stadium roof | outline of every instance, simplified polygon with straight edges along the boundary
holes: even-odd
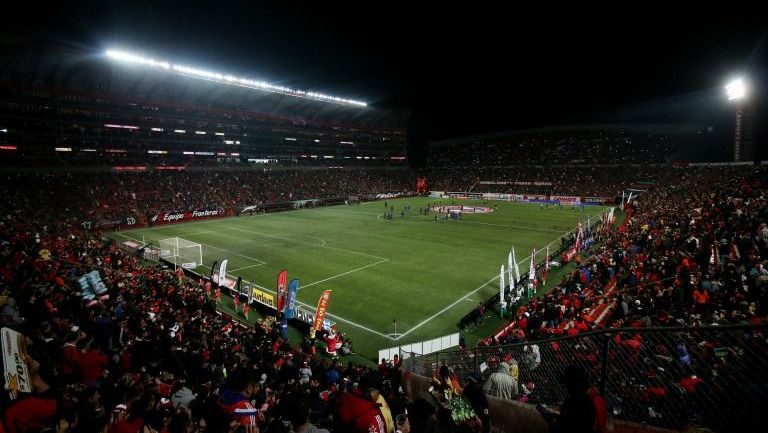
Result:
[[[137,67],[111,61],[102,50],[46,43],[11,40],[0,41],[3,48],[0,55],[0,81],[15,86],[49,90],[62,89],[97,95],[107,93],[114,96],[135,98],[139,101],[169,102],[252,112],[298,121],[339,123],[349,127],[382,128],[404,128],[409,112],[402,110],[385,110],[370,106],[346,105],[299,97],[237,86],[232,86],[213,81],[201,80],[188,76],[173,74],[151,68]]]

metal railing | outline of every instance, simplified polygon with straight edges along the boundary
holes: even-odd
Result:
[[[471,374],[486,379],[494,370],[494,362],[506,362],[511,366],[510,374],[516,378],[518,399],[529,403],[560,404],[568,394],[560,379],[566,366],[576,364],[585,368],[594,384],[605,398],[609,416],[619,419],[679,430],[692,426],[705,427],[717,432],[736,431],[766,431],[768,418],[768,324],[694,327],[659,327],[614,329],[502,346],[486,346],[462,350],[438,352],[430,355],[405,357],[405,368],[425,376],[435,375],[440,366],[447,365],[464,385]]]

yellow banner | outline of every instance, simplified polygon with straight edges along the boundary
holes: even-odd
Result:
[[[265,292],[257,288],[252,288],[252,294],[253,300],[260,303],[268,306],[272,308],[276,309],[276,306],[274,298],[272,294]]]

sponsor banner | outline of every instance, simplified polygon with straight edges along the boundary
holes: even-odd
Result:
[[[377,199],[388,199],[397,198],[402,196],[402,193],[384,193],[380,194],[376,194],[375,197]]]
[[[430,191],[430,193],[429,197],[432,198],[443,198],[445,194],[445,192],[443,191]]]
[[[295,316],[294,318],[302,322],[312,325],[315,323],[315,313],[304,309],[304,308],[297,306],[295,312]],[[335,325],[334,322],[327,319],[323,319],[322,327],[326,331],[330,331],[331,327]]]
[[[85,220],[81,222],[81,226],[86,230],[90,230],[96,228],[102,228],[107,227],[109,228],[119,226],[123,227],[128,225],[128,227],[137,225],[139,222],[136,218],[132,216],[127,217],[118,219],[104,219],[96,221],[90,220]]]
[[[274,309],[278,308],[277,307],[275,300],[273,295],[269,293],[254,287],[251,291],[251,293],[253,300],[259,303]]]
[[[551,186],[553,182],[537,181],[480,181],[479,184],[484,185],[512,185],[533,186]]]
[[[573,247],[572,248],[565,252],[561,255],[561,260],[563,264],[568,263],[572,260],[573,260],[577,253],[577,248]]]
[[[482,199],[484,194],[482,193],[475,193],[455,192],[448,192],[444,194],[444,198],[445,197],[460,199]]]
[[[25,337],[21,334],[9,328],[2,328],[0,333],[2,340],[3,361],[4,371],[4,387],[7,391],[11,400],[15,400],[19,397],[19,393],[31,393],[32,391],[28,366],[26,363],[27,354]]]
[[[150,225],[159,224],[166,224],[184,222],[195,220],[221,217],[225,216],[226,213],[224,209],[217,209],[198,210],[188,211],[161,212],[150,217],[149,222]]]
[[[554,195],[550,197],[551,201],[555,202],[559,202],[562,204],[578,204],[581,202],[581,198],[576,196],[566,196]]]
[[[223,281],[219,282],[219,273],[214,271],[212,279],[214,284],[228,288],[231,290],[235,290],[236,286],[236,280],[227,277],[223,278]]]
[[[322,329],[323,321],[327,312],[329,306],[332,290],[324,290],[319,299],[314,322],[312,329],[317,330]]]
[[[292,279],[289,284],[287,297],[287,301],[285,313],[285,317],[288,319],[292,319],[295,315],[296,301],[296,297],[298,288],[299,280],[297,279]]]

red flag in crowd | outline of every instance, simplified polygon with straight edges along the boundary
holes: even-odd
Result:
[[[285,299],[287,291],[287,270],[283,270],[278,274],[277,287],[277,314],[279,315],[283,313],[283,309],[286,303]]]

